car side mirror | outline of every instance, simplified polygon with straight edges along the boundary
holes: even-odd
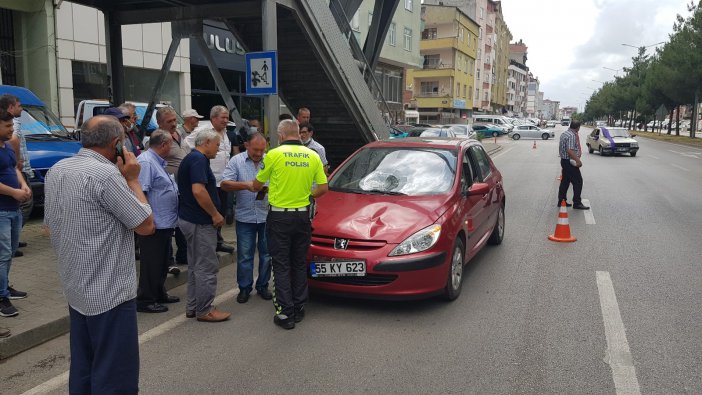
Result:
[[[470,196],[482,196],[488,194],[490,189],[488,184],[486,183],[475,183],[470,187],[468,188],[467,195]]]

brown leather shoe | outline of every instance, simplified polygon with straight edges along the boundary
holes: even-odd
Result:
[[[231,313],[222,312],[213,307],[208,314],[196,318],[198,321],[207,322],[219,322],[224,321],[230,319]]]

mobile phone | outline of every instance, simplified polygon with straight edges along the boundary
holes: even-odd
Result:
[[[124,147],[122,143],[118,143],[115,147],[116,156],[122,158],[124,164],[125,163],[124,148]]]
[[[260,191],[259,190],[256,196],[256,200],[263,200],[263,199],[268,191],[268,187],[264,185]]]

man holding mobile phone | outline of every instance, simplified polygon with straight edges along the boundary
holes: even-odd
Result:
[[[237,280],[240,291],[236,301],[240,303],[246,303],[253,288],[253,269],[255,250],[258,245],[259,258],[258,277],[256,283],[256,289],[259,296],[266,300],[272,299],[272,295],[268,288],[271,272],[271,263],[268,251],[265,229],[268,207],[267,185],[257,192],[251,190],[251,182],[263,167],[263,158],[267,143],[265,138],[259,131],[248,136],[248,141],[244,142],[245,151],[232,157],[224,171],[221,188],[226,191],[236,191],[236,206],[235,210],[237,245]]]

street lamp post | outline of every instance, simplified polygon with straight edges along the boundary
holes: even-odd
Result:
[[[623,43],[620,45],[630,47],[637,49],[642,48],[647,48],[652,47],[665,43],[665,41],[664,41],[653,44],[642,46],[637,46],[629,44]]]

